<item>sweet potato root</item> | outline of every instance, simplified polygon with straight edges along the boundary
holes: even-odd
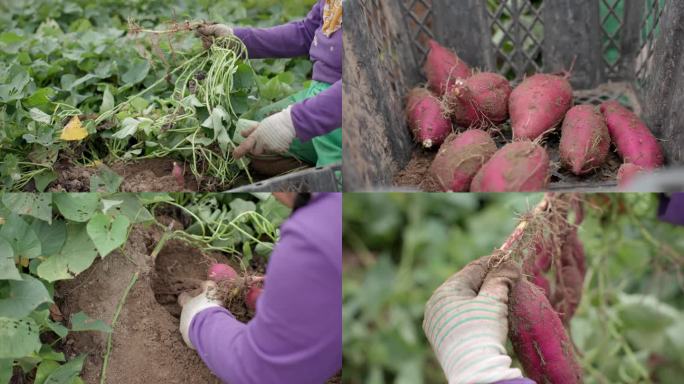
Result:
[[[434,40],[430,40],[429,45],[430,51],[427,57],[424,67],[424,71],[428,80],[428,86],[430,90],[441,97],[451,88],[458,79],[465,79],[471,76],[472,72],[468,65],[464,62],[452,51],[442,46]]]
[[[602,114],[592,105],[579,105],[570,109],[566,115],[562,127],[562,135],[560,145],[561,161],[576,175],[582,175],[592,171],[604,164],[608,156],[610,148],[610,136]]]
[[[549,172],[550,162],[548,154],[544,148],[530,141],[519,141],[508,144],[501,149],[482,167],[473,180],[471,187],[471,192],[515,192],[538,191],[546,189],[549,179]]]
[[[451,120],[446,117],[446,114],[439,99],[437,98],[426,89],[422,88],[415,88],[409,94],[407,104],[407,119],[415,139],[422,144],[424,148],[429,149],[435,147],[439,147],[452,130]]]
[[[444,191],[465,192],[469,191],[472,180],[475,175],[486,161],[490,159],[497,149],[496,145],[488,133],[481,130],[469,130],[457,135],[452,134],[441,148],[430,168],[430,173]]]
[[[496,124],[505,122],[508,118],[508,102],[512,89],[507,79],[500,75],[494,73],[482,72],[465,79],[456,80],[454,87],[447,92],[447,100],[455,122],[462,127],[481,127],[490,122]]]
[[[573,101],[573,88],[565,77],[546,74],[537,74],[528,78],[515,88],[510,96],[509,109],[514,139],[525,139],[534,140],[560,123],[563,119],[567,111],[571,108]]]

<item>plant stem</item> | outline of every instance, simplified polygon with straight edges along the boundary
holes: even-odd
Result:
[[[111,352],[113,335],[115,326],[123,306],[128,295],[130,291],[136,282],[139,276],[139,272],[136,272],[132,277],[130,283],[126,288],[124,292],[122,297],[119,302],[111,324],[112,331],[108,337],[106,351],[103,361],[100,384],[105,384],[106,380],[106,372],[108,364],[109,357]]]

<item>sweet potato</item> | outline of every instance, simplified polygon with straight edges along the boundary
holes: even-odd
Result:
[[[429,45],[430,51],[427,57],[424,67],[424,71],[428,80],[428,86],[433,92],[441,97],[451,88],[457,79],[464,79],[470,77],[472,72],[468,65],[464,62],[452,51],[442,46],[434,40],[430,40]]]
[[[500,75],[493,73],[482,72],[473,75],[466,79],[457,80],[452,88],[447,93],[447,100],[455,122],[459,125],[465,127],[479,126],[488,121],[497,124],[504,122],[508,119],[508,102],[512,89],[507,79]]]
[[[646,171],[644,168],[634,164],[629,163],[625,163],[619,168],[617,178],[618,186],[622,188],[626,187],[638,176]]]
[[[475,175],[486,161],[490,159],[497,149],[496,145],[491,137],[487,132],[480,130],[469,130],[457,135],[452,133],[441,148],[430,168],[430,173],[435,180],[439,183],[443,191],[465,192],[469,191],[472,180]]]
[[[560,319],[541,290],[525,279],[520,279],[513,287],[510,294],[509,309],[509,336],[517,356],[520,361],[527,376],[538,383],[554,383],[573,384],[582,382],[582,372],[573,352],[573,346]]]
[[[608,156],[610,148],[610,136],[602,114],[594,107],[590,105],[578,105],[568,111],[562,126],[562,134],[560,145],[561,161],[576,175],[582,175],[592,171],[604,164]]]
[[[427,149],[440,146],[451,131],[452,127],[450,119],[448,119],[439,99],[437,98],[426,89],[422,88],[415,88],[409,94],[407,104],[407,119],[415,139],[423,145]]]
[[[584,248],[578,236],[576,229],[572,229],[566,236],[561,251],[560,258],[556,267],[556,289],[553,296],[552,301],[553,306],[559,314],[564,323],[568,323],[574,314],[581,300],[586,267]]]
[[[567,111],[571,108],[573,101],[573,88],[565,77],[546,74],[537,74],[528,78],[515,88],[510,96],[509,109],[514,138],[534,140],[560,123],[563,119]]]
[[[552,250],[554,245],[540,237],[535,243],[535,253],[536,251],[535,267],[542,272],[548,272],[550,269],[552,261]]]
[[[548,154],[544,148],[530,141],[521,141],[508,144],[498,151],[480,170],[475,177],[471,185],[471,192],[515,192],[538,191],[546,189],[549,179],[550,160]]]
[[[620,155],[623,159],[625,163],[630,163],[648,169],[655,169],[663,166],[664,162],[664,155],[660,144],[643,121],[635,114],[616,101],[608,101],[601,104],[601,111],[605,118],[612,140],[615,144]]]

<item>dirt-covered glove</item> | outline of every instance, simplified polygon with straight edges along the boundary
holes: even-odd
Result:
[[[472,262],[450,278],[435,291],[426,305],[423,329],[448,379],[449,384],[476,383],[490,383],[523,377],[521,371],[511,367],[511,360],[505,348],[508,330],[508,299],[509,289],[520,276],[520,269],[511,261],[503,263],[487,273],[491,257],[487,256]]]
[[[296,135],[293,121],[291,115],[291,106],[282,111],[268,117],[255,126],[240,133],[247,138],[233,151],[233,157],[237,159],[244,157],[248,153],[255,155],[261,155],[269,153],[281,154],[287,152]]]
[[[189,335],[190,326],[195,315],[196,315],[205,309],[215,307],[221,307],[222,305],[221,301],[216,298],[217,290],[217,286],[215,282],[211,281],[206,281],[202,283],[200,294],[193,297],[192,294],[185,292],[178,296],[178,302],[182,309],[179,328],[183,339],[188,347],[195,349],[190,340]]]
[[[213,43],[215,38],[220,37],[233,35],[233,29],[223,24],[209,24],[200,26],[196,31],[197,35],[201,38],[204,48],[207,49],[211,47]]]

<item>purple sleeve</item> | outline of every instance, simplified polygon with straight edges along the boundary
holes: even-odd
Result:
[[[663,194],[660,195],[660,203],[658,211],[658,215],[661,220],[670,223],[678,225],[684,225],[684,193],[675,193],[670,196]]]
[[[316,31],[322,23],[322,15],[320,1],[313,6],[306,19],[270,28],[234,28],[233,32],[236,37],[243,41],[247,48],[250,58],[258,59],[263,58],[287,58],[308,55]]]
[[[316,194],[309,204],[299,209],[281,228],[281,238],[273,252],[267,270],[267,280],[263,293],[257,303],[256,316],[247,324],[238,323],[223,307],[206,309],[194,317],[190,329],[190,338],[204,362],[221,380],[232,383],[303,383],[320,384],[340,370],[342,365],[341,222],[342,194]]]
[[[298,103],[293,106],[291,112],[294,125],[298,138],[303,141],[308,141],[315,137],[324,135],[342,126],[342,81],[339,80],[326,90],[311,98]]]

